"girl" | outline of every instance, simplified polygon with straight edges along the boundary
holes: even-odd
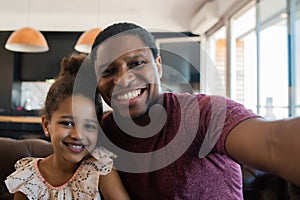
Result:
[[[101,199],[100,190],[102,195],[106,199],[129,199],[128,195],[123,186],[116,170],[112,167],[114,154],[110,152],[102,147],[96,147],[98,133],[99,129],[96,112],[99,118],[102,114],[102,107],[100,103],[96,103],[96,111],[95,113],[95,102],[99,102],[99,100],[95,101],[95,93],[85,87],[75,90],[74,85],[76,79],[76,75],[86,56],[73,54],[71,57],[63,59],[61,66],[61,70],[60,75],[56,81],[49,90],[46,99],[42,117],[42,125],[46,136],[50,137],[54,152],[53,154],[45,158],[24,158],[16,162],[16,171],[7,177],[6,184],[10,192],[15,194],[13,199]]]

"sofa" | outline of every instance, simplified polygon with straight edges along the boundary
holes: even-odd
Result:
[[[0,137],[0,200],[6,200],[13,199],[13,195],[8,192],[6,187],[4,181],[9,174],[10,174],[15,170],[14,167],[15,162],[21,158],[26,157],[45,157],[52,153],[53,151],[51,143],[45,140],[41,139],[24,139],[20,140],[2,137]]]
[[[288,182],[274,175],[247,167],[242,165],[244,200],[296,200],[300,199],[300,189]],[[21,158],[30,156],[35,157],[45,157],[52,153],[53,151],[52,147],[50,142],[42,139],[22,139],[20,140],[2,137],[0,137],[0,200],[6,200],[13,199],[13,195],[8,192],[4,182],[5,178],[14,171],[14,166],[15,162]]]

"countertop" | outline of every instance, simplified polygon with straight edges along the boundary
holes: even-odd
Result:
[[[25,116],[0,116],[0,122],[6,122],[23,123],[41,123],[41,117]]]

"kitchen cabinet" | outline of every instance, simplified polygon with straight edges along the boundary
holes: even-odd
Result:
[[[57,77],[60,69],[60,63],[63,57],[70,55],[74,50],[74,46],[77,40],[80,36],[82,32],[42,32],[46,39],[50,48],[48,52],[38,53],[18,53],[9,51],[4,48],[4,46],[11,32],[9,31],[0,31],[0,80],[1,78],[0,91],[1,96],[0,103],[0,115],[36,115],[38,112],[24,111],[22,103],[21,105],[22,82],[27,81],[43,81]]]

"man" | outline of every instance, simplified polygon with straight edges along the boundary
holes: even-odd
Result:
[[[95,40],[91,57],[98,81],[98,89],[106,103],[112,107],[113,111],[106,114],[100,123],[104,133],[103,140],[105,146],[119,155],[116,165],[125,186],[132,199],[242,199],[242,181],[240,163],[259,169],[274,173],[300,186],[300,160],[298,156],[300,152],[300,118],[272,121],[266,121],[248,110],[241,105],[227,98],[218,96],[201,94],[195,95],[186,94],[164,93],[161,88],[160,81],[162,74],[162,62],[152,35],[142,27],[129,23],[118,23],[110,26],[102,31]]]

